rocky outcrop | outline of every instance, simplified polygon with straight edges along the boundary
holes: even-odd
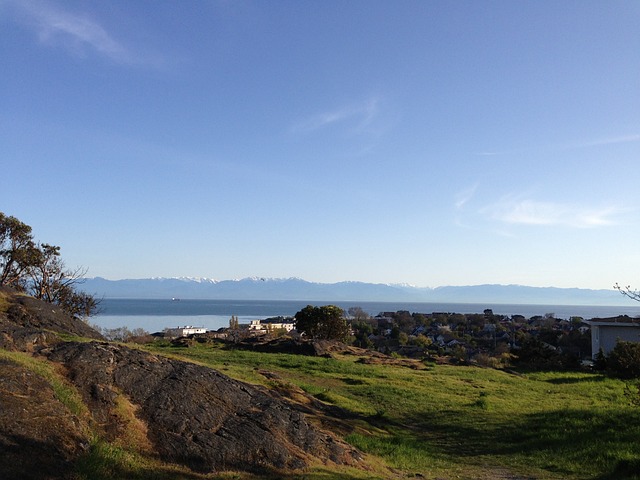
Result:
[[[0,347],[9,350],[26,351],[30,352],[59,340],[58,334],[74,335],[87,338],[102,339],[101,335],[86,323],[67,314],[59,307],[19,293],[5,287],[0,287],[0,330]]]
[[[267,469],[296,469],[304,467],[313,459],[328,460],[338,463],[352,463],[352,449],[310,425],[303,414],[290,405],[253,386],[232,379],[207,367],[157,356],[125,347],[107,343],[82,343],[68,342],[57,346],[48,354],[48,358],[65,366],[71,379],[82,392],[94,415],[106,428],[105,435],[118,431],[117,425],[110,425],[117,395],[125,395],[138,409],[138,415],[147,425],[150,440],[163,459],[187,465],[194,470],[207,472],[229,469],[259,471]]]
[[[0,472],[9,474],[8,478],[72,478],[74,464],[89,447],[89,436],[97,434],[101,439],[123,445],[135,437],[135,444],[129,446],[164,462],[183,465],[199,473],[233,470],[269,473],[299,469],[314,463],[358,464],[360,456],[353,448],[309,422],[301,406],[268,389],[236,381],[208,367],[164,357],[105,341],[85,323],[67,316],[52,306],[15,293],[0,290],[0,348],[20,353],[0,354]],[[34,356],[30,360],[56,375],[63,375],[81,395],[86,411],[81,420],[61,402],[50,378],[28,362],[13,361],[31,358],[24,353]],[[65,341],[61,333],[85,337],[94,341]],[[132,423],[136,425],[136,434],[130,432]]]

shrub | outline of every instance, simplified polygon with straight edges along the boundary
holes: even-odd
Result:
[[[607,366],[607,361],[606,356],[602,347],[600,347],[595,357],[594,362],[594,369],[598,371],[602,371],[606,370]]]
[[[484,367],[495,368],[499,368],[503,366],[499,358],[494,357],[489,355],[485,353],[477,353],[472,359],[479,365]]]
[[[633,342],[619,341],[611,352],[607,358],[607,368],[611,374],[624,378],[636,378],[640,377],[640,343]]]

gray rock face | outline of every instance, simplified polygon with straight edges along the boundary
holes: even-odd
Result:
[[[96,339],[104,339],[100,334],[84,322],[68,315],[59,307],[16,292],[6,287],[0,287],[0,338],[0,347],[9,350],[31,352],[50,344],[59,341],[57,333],[67,334]]]
[[[195,470],[206,472],[230,469],[260,472],[276,469],[297,469],[306,466],[312,459],[340,463],[353,463],[355,454],[351,448],[309,424],[304,415],[291,405],[261,389],[232,379],[210,368],[157,356],[122,346],[101,342],[81,343],[70,342],[57,345],[47,356],[50,360],[64,364],[71,379],[82,392],[96,420],[105,426],[105,435],[114,434],[119,429],[114,423],[112,412],[116,396],[123,393],[138,408],[137,414],[147,425],[149,439],[158,453],[164,460],[184,464]]]

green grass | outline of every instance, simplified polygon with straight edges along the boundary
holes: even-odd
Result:
[[[249,473],[241,472],[198,473],[191,471],[185,467],[163,463],[158,459],[143,455],[128,448],[100,440],[95,440],[92,444],[89,453],[81,458],[77,464],[74,480],[109,480],[116,479],[139,480],[273,480],[289,479],[294,480],[368,480],[380,478],[368,472],[348,467],[338,467],[330,468],[323,466],[316,467],[308,472],[302,473],[275,472],[270,475],[257,475]]]
[[[56,371],[53,364],[44,360],[37,359],[26,353],[9,351],[0,348],[0,358],[8,360],[20,365],[28,369],[43,378],[51,385],[55,397],[73,414],[79,417],[86,417],[88,414],[88,409],[84,403],[77,389],[64,380],[64,377]]]
[[[109,480],[113,479],[146,480],[150,479],[159,480],[197,480],[216,477],[195,474],[183,468],[163,464],[156,459],[146,457],[131,449],[101,440],[96,438],[92,443],[88,454],[85,455],[77,462],[75,480]]]
[[[316,465],[304,473],[285,477],[311,480],[383,478],[421,475],[425,478],[506,478],[510,475],[540,479],[640,479],[640,408],[632,405],[625,393],[626,383],[597,374],[556,372],[517,374],[475,367],[433,366],[424,371],[401,367],[362,364],[355,357],[323,358],[281,354],[269,354],[197,345],[189,348],[149,347],[153,352],[183,358],[213,367],[235,378],[267,386],[296,386],[320,400],[343,409],[341,432],[345,440],[369,455],[367,461],[371,467],[369,471]],[[133,478],[181,479],[232,478],[252,480],[259,477],[235,472],[220,474],[199,475],[182,468],[165,464],[136,447],[138,440],[133,431],[128,442],[109,443],[88,431],[94,440],[88,453],[78,462],[77,479]],[[51,363],[23,353],[0,350],[0,357],[20,364],[49,381],[56,397],[76,416],[87,419],[88,411],[76,389],[67,382]],[[135,421],[128,405],[122,404],[121,415]],[[276,373],[281,380],[273,380],[261,374],[261,369]]]
[[[408,477],[482,479],[518,477],[542,479],[640,479],[640,408],[630,404],[624,382],[597,374],[557,372],[516,374],[484,368],[433,365],[427,370],[359,363],[355,357],[325,358],[231,350],[217,346],[198,345],[188,348],[152,346],[146,348],[160,354],[178,357],[210,366],[240,380],[286,390],[288,385],[298,387],[320,400],[343,409],[341,430],[345,440],[366,453],[369,470],[317,465],[302,474],[272,477],[314,480]],[[130,418],[131,434],[122,442],[106,442],[93,432],[91,450],[78,462],[77,479],[133,478],[182,479],[234,478],[246,480],[265,478],[237,472],[200,475],[174,465],[167,465],[134,444],[142,442],[130,405],[123,403],[120,407],[122,418]],[[68,383],[52,364],[23,353],[0,350],[0,357],[22,365],[49,381],[57,398],[75,415],[86,419],[88,411],[76,389]],[[276,373],[280,380],[261,375],[261,369]]]
[[[198,345],[190,348],[156,348],[156,352],[182,356],[215,368],[241,380],[268,385],[268,380],[258,372],[262,369],[277,373],[284,381],[298,386],[315,397],[344,409],[353,429],[344,438],[361,450],[382,459],[386,465],[408,475],[419,473],[428,478],[493,478],[497,471],[540,478],[607,479],[640,477],[640,418],[640,409],[630,405],[624,394],[625,384],[621,381],[590,373],[534,373],[518,375],[490,369],[450,366],[434,366],[427,370],[414,370],[402,367],[361,364],[353,356],[336,359],[260,353]]]

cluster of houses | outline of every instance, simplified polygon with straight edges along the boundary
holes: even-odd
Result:
[[[392,312],[383,312],[374,317],[368,317],[365,322],[371,327],[366,336],[368,345],[374,348],[389,345],[390,340],[404,336],[404,343],[413,343],[420,337],[434,347],[449,350],[458,346],[469,349],[482,345],[495,348],[502,343],[517,349],[517,339],[525,335],[541,335],[542,331],[558,338],[581,337],[583,342],[590,337],[591,353],[593,358],[601,348],[606,355],[613,349],[618,341],[640,342],[640,319],[623,316],[601,319],[584,320],[578,316],[568,320],[555,318],[551,315],[538,316],[528,319],[520,315],[506,316],[493,314],[491,310],[485,310],[484,314],[468,314],[434,313],[428,314],[410,313],[406,311]],[[278,317],[264,320],[253,320],[248,324],[238,325],[239,329],[251,336],[258,336],[276,332],[288,334],[295,330],[294,318],[289,317]],[[172,338],[185,337],[210,333],[205,327],[187,326],[164,329],[164,335]],[[216,336],[226,337],[228,329],[219,329]],[[357,326],[355,322],[353,333],[357,335]]]
[[[406,334],[405,340],[412,344],[419,337],[425,337],[431,346],[449,351],[457,347],[462,347],[468,350],[478,350],[478,345],[490,351],[500,344],[507,345],[512,349],[518,349],[518,341],[528,336],[540,337],[544,341],[554,339],[548,343],[582,343],[586,348],[581,348],[584,357],[595,357],[601,348],[606,355],[613,349],[618,341],[640,342],[640,319],[623,316],[585,320],[580,317],[573,317],[569,319],[557,319],[551,314],[527,318],[521,315],[495,315],[489,309],[480,314],[461,314],[437,312],[427,314],[403,312],[383,312],[369,319],[368,323],[373,327],[373,332],[368,335],[369,345],[378,348],[383,345],[389,345],[390,338],[398,338],[400,330]]]
[[[237,324],[238,329],[243,331],[252,336],[264,335],[280,331],[288,333],[295,330],[295,324],[293,318],[287,317],[279,317],[275,319],[259,320],[251,320],[249,324]],[[204,327],[191,326],[191,325],[165,328],[163,332],[165,337],[172,338],[188,337],[194,335],[212,334]],[[215,332],[217,337],[225,338],[225,332],[229,329],[223,328]]]

